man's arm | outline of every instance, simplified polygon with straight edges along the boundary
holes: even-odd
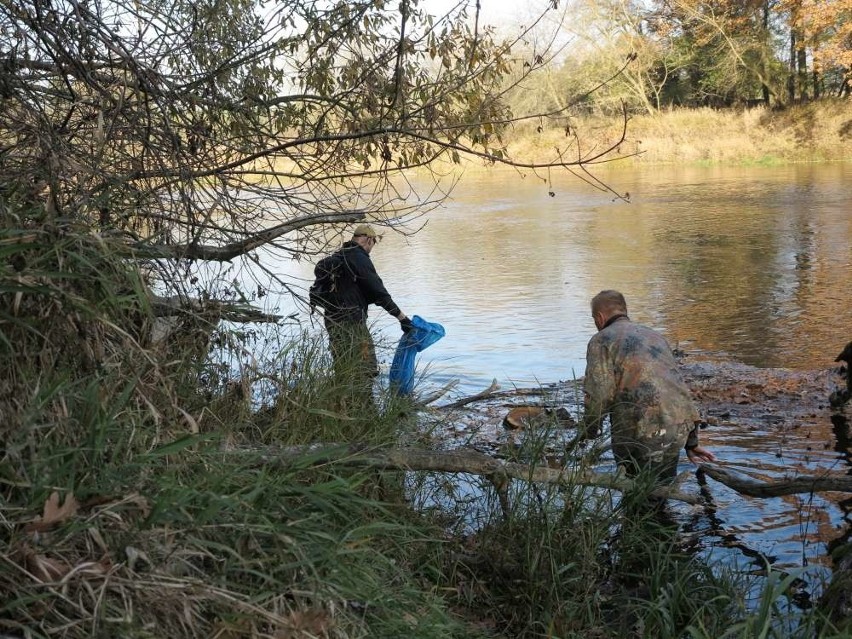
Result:
[[[709,450],[700,446],[698,435],[698,426],[697,424],[689,434],[684,448],[690,461],[696,464],[703,462],[709,462],[716,461],[715,455]]]
[[[709,450],[699,445],[686,449],[687,456],[693,463],[698,464],[704,462],[712,462],[717,460],[716,456]]]
[[[369,256],[360,255],[357,264],[357,282],[368,303],[372,303],[378,305],[401,322],[407,319],[406,316],[396,304],[386,289]]]
[[[580,428],[584,430],[587,437],[596,437],[600,432],[603,420],[609,412],[615,391],[615,379],[601,341],[594,336],[587,347],[587,360],[584,384],[584,415]]]

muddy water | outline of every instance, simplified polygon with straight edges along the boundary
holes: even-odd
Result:
[[[852,164],[737,169],[668,167],[614,172],[604,178],[617,191],[631,194],[629,205],[574,178],[476,172],[464,176],[445,205],[431,214],[425,227],[412,238],[388,233],[372,256],[396,302],[407,312],[445,325],[447,337],[422,354],[418,369],[429,372],[421,387],[425,391],[457,378],[457,396],[477,392],[496,378],[503,388],[574,379],[584,373],[585,344],[594,331],[587,300],[602,288],[617,288],[626,294],[632,318],[661,330],[672,343],[688,351],[713,353],[758,368],[826,369],[852,335]],[[681,513],[688,527],[703,533],[706,553],[759,572],[766,562],[780,570],[803,570],[800,604],[806,606],[829,573],[824,556],[827,542],[848,530],[850,516],[837,495],[760,500],[744,498],[711,480],[705,480],[713,510]],[[755,419],[747,423],[723,417],[703,437],[728,464],[758,471],[767,478],[799,473],[850,472],[849,450],[838,444],[822,389],[811,386],[801,396],[809,411],[806,425],[781,424],[759,401],[754,405]],[[378,310],[370,313],[377,336],[384,340],[383,361],[388,364],[398,332],[397,323]],[[280,271],[308,278],[311,265],[281,262]],[[496,421],[485,426],[496,438],[505,437]]]

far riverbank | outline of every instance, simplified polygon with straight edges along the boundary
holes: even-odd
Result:
[[[621,145],[612,166],[634,166],[638,164],[751,165],[773,165],[797,162],[852,161],[852,100],[824,100],[780,110],[759,107],[747,109],[674,109],[653,114],[632,116],[628,122],[626,139]],[[531,159],[541,161],[558,148],[576,159],[576,147],[568,147],[571,141],[564,128],[545,128],[540,131],[531,127],[519,127],[505,136],[510,156],[516,161]],[[583,155],[597,154],[618,140],[622,132],[623,120],[620,116],[608,117],[591,116],[572,119],[572,132],[579,136]]]

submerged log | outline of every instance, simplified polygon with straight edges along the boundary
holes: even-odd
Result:
[[[699,468],[709,476],[731,488],[741,494],[754,497],[767,498],[797,494],[805,494],[819,492],[852,492],[852,477],[847,475],[839,476],[830,475],[814,476],[800,476],[785,480],[769,482],[763,481],[741,473],[736,473],[726,470],[715,464],[700,464]]]

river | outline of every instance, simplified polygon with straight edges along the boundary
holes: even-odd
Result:
[[[478,389],[495,377],[503,384],[525,385],[583,375],[586,343],[595,330],[589,311],[590,297],[609,287],[625,293],[632,318],[662,331],[672,344],[686,349],[725,353],[737,360],[760,367],[820,368],[830,365],[852,335],[852,164],[739,169],[669,167],[611,173],[606,179],[617,191],[630,193],[629,205],[567,176],[549,186],[536,178],[509,173],[465,175],[445,206],[431,215],[424,229],[411,238],[388,234],[372,253],[379,272],[402,309],[444,324],[448,336],[423,354],[437,382],[459,377],[466,392]],[[378,309],[373,313],[383,334],[396,338],[395,323]]]
[[[371,255],[386,285],[404,311],[444,325],[447,337],[422,353],[417,367],[427,373],[420,386],[423,392],[458,379],[457,396],[483,390],[495,377],[503,388],[567,380],[584,375],[586,342],[595,331],[588,300],[601,289],[614,288],[626,294],[631,318],[660,330],[672,344],[685,350],[717,354],[755,367],[826,369],[852,336],[852,164],[805,164],[780,167],[722,168],[654,167],[613,171],[601,176],[614,190],[631,195],[629,204],[570,176],[552,176],[551,180],[510,171],[472,171],[464,175],[443,206],[415,223],[426,225],[412,237],[388,231]],[[763,500],[745,499],[720,485],[712,485],[716,507],[708,522],[690,515],[690,527],[705,533],[705,552],[759,571],[765,559],[780,570],[802,570],[801,605],[806,607],[830,574],[825,543],[849,528],[849,505],[823,496]],[[849,450],[839,451],[826,413],[825,422],[805,438],[776,437],[771,431],[743,433],[731,428],[708,429],[705,440],[730,461],[756,464],[780,477],[792,467],[797,471],[850,473]],[[388,366],[399,331],[396,321],[377,308],[370,313],[384,366]],[[310,282],[312,264],[278,261],[275,269]]]

